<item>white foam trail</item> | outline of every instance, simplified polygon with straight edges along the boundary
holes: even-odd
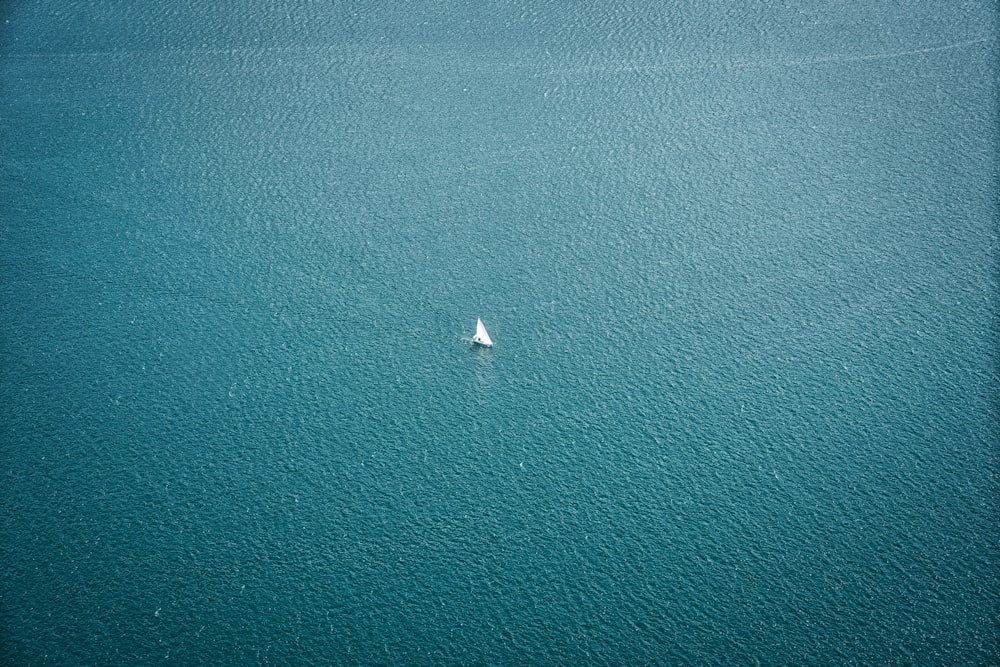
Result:
[[[805,59],[799,62],[782,63],[790,66],[828,63],[829,62],[852,62],[876,60],[885,60],[915,55],[952,50],[992,41],[990,36],[943,45],[926,47],[893,52],[862,55],[856,55],[840,54],[822,57]]]
[[[954,50],[994,41],[993,37],[987,36],[941,45],[923,47],[883,53],[857,54],[838,54],[820,55],[794,59],[727,60],[677,61],[657,64],[615,65],[587,65],[576,67],[548,69],[547,74],[563,74],[600,72],[623,73],[634,72],[638,73],[677,70],[693,70],[719,68],[746,68],[797,67],[826,64],[887,60],[930,53]]]

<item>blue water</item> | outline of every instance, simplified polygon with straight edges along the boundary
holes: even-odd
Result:
[[[430,3],[190,2],[146,6],[98,1],[4,3],[0,23],[0,664],[150,664],[864,664],[985,665],[1000,663],[1000,443],[997,17],[994,4],[774,2]],[[479,316],[497,344],[491,351],[469,346]]]

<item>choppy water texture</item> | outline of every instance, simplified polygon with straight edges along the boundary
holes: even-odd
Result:
[[[998,377],[997,29],[994,3],[665,2],[230,2],[123,3],[98,1],[6,2],[0,12],[0,508],[0,662],[7,664],[996,664],[998,660]],[[497,345],[492,351],[469,347],[476,317],[482,317]]]

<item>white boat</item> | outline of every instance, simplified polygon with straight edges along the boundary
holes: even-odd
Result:
[[[482,322],[481,319],[477,318],[476,332],[472,340],[473,343],[486,347],[492,347],[493,343]]]

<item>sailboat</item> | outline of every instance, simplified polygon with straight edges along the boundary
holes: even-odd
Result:
[[[473,343],[486,347],[492,347],[493,343],[482,322],[481,319],[477,318],[476,332],[472,340]]]

